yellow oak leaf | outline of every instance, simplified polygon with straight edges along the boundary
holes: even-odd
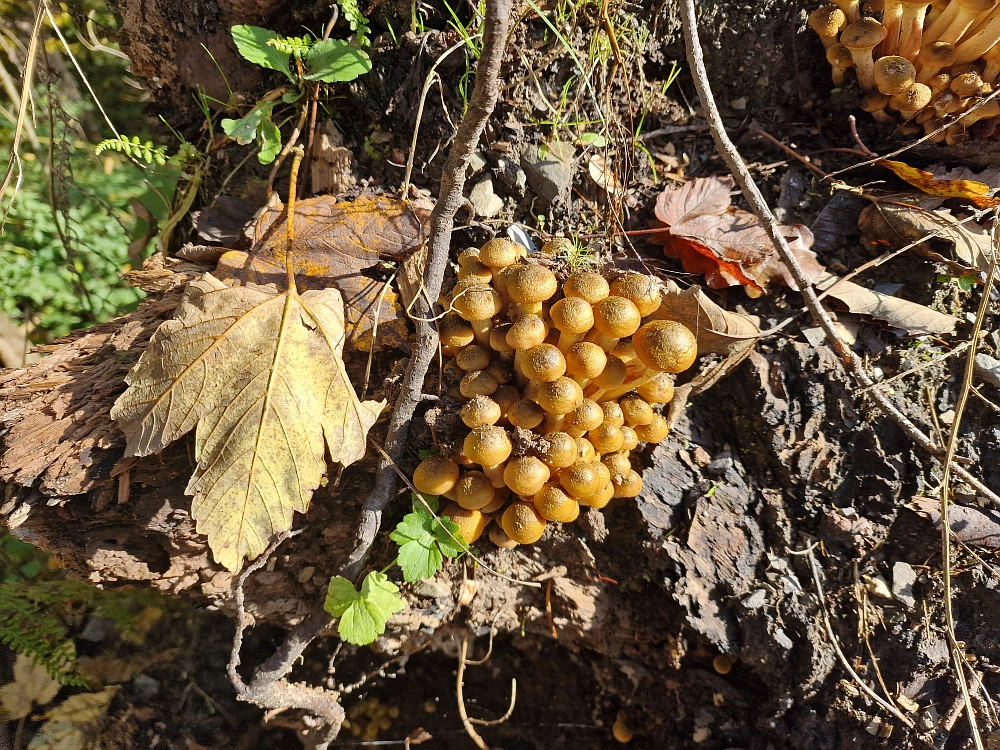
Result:
[[[937,178],[932,173],[912,167],[903,162],[888,160],[882,160],[877,163],[892,171],[904,181],[929,195],[944,198],[959,198],[964,199],[981,208],[994,208],[1000,204],[1000,200],[987,196],[992,187],[985,183],[966,179],[950,180]]]
[[[312,495],[326,474],[325,447],[333,460],[346,466],[365,456],[367,434],[386,402],[360,402],[350,383],[341,358],[345,339],[344,305],[337,289],[279,292],[270,287],[228,286],[208,273],[189,286],[174,319],[161,324],[127,379],[130,388],[117,400],[111,414],[127,436],[126,456],[153,454],[196,427],[195,457],[198,465],[187,487],[198,532],[206,534],[216,560],[233,572],[240,570],[244,557],[252,559],[263,552],[273,535],[291,529],[293,511],[306,512]]]

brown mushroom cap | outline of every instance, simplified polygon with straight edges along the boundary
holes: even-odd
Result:
[[[571,239],[564,237],[554,237],[543,244],[540,251],[542,254],[554,257],[561,255],[565,257],[573,257],[577,252],[577,247]]]
[[[610,501],[614,496],[615,488],[612,482],[608,481],[602,488],[592,495],[579,499],[579,504],[597,509],[601,509],[607,506]]]
[[[637,497],[642,488],[642,477],[632,469],[628,474],[614,476],[611,482],[615,489],[614,497],[625,498]]]
[[[524,502],[516,502],[508,507],[501,518],[501,526],[509,538],[519,544],[531,544],[539,540],[545,531],[546,520],[538,513],[533,504]]]
[[[645,400],[651,404],[661,404],[668,403],[672,400],[674,391],[673,379],[668,373],[661,373],[651,380],[636,389],[638,394]]]
[[[624,413],[620,404],[614,401],[601,402],[601,407],[604,414],[604,420],[621,428],[625,423]]]
[[[579,447],[575,439],[565,432],[553,432],[545,436],[549,444],[547,448],[540,451],[540,458],[552,469],[561,469],[573,465],[577,458]]]
[[[591,342],[580,341],[574,344],[565,352],[566,366],[566,375],[581,380],[591,380],[602,373],[607,363],[607,355],[601,347]]]
[[[584,397],[581,386],[571,379],[566,377],[560,377],[550,383],[544,383],[539,387],[536,402],[547,412],[558,415],[567,414],[581,405]]]
[[[641,273],[631,271],[612,282],[610,289],[611,295],[627,298],[634,303],[642,317],[650,315],[660,307],[661,297],[659,282],[654,278]]]
[[[550,468],[539,459],[533,456],[522,456],[508,462],[504,470],[504,480],[506,485],[515,494],[527,497],[535,495],[550,478]]]
[[[551,382],[563,376],[566,370],[566,360],[559,348],[550,344],[541,344],[524,352],[519,361],[522,373],[530,380],[546,383]]]
[[[577,461],[574,465],[558,471],[558,481],[567,494],[575,498],[588,497],[602,488],[602,475],[592,462]]]
[[[488,396],[482,395],[477,395],[464,404],[461,411],[461,417],[464,424],[471,429],[482,426],[495,425],[503,415],[500,405],[494,400]]]
[[[485,243],[478,253],[478,259],[487,266],[495,269],[507,267],[515,263],[519,256],[519,246],[512,241],[502,238],[496,238]]]
[[[498,404],[503,415],[506,415],[511,407],[520,400],[520,395],[515,387],[507,385],[502,385],[489,397]]]
[[[590,271],[580,271],[569,276],[564,285],[563,291],[566,297],[580,297],[592,305],[608,297],[610,293],[609,283],[600,274]]]
[[[602,455],[601,461],[608,469],[611,476],[627,474],[632,469],[628,453],[625,449],[617,452],[609,453]]]
[[[514,348],[509,345],[506,340],[506,335],[512,326],[512,323],[499,323],[491,327],[489,338],[489,347],[494,351],[498,353],[508,353],[514,351]]]
[[[654,371],[677,373],[687,370],[694,362],[697,356],[697,341],[693,333],[682,324],[675,321],[654,320],[640,328],[633,337],[633,345],[640,360],[649,368]]]
[[[498,512],[507,502],[510,497],[510,490],[504,486],[498,487],[494,484],[495,495],[492,501],[479,510],[485,514],[492,514]]]
[[[622,448],[624,441],[624,437],[620,427],[610,422],[602,422],[599,426],[589,431],[587,437],[597,452],[603,454],[617,451]]]
[[[622,410],[626,424],[630,426],[650,424],[653,420],[654,412],[650,404],[644,399],[636,393],[627,393],[620,398],[618,403]]]
[[[493,288],[486,285],[476,285],[464,289],[452,300],[452,308],[464,319],[471,322],[487,320],[498,314],[501,309],[501,297]]]
[[[558,285],[555,275],[548,269],[540,265],[532,263],[520,263],[515,266],[511,266],[505,273],[505,280],[507,293],[514,302],[520,304],[534,304],[546,301],[556,293]]]
[[[441,319],[438,325],[439,337],[442,345],[458,348],[466,346],[472,343],[474,339],[474,332],[470,323],[454,312],[449,310]]]
[[[931,92],[928,86],[920,83],[916,83],[909,89],[891,97],[890,102],[891,107],[907,117],[926,106],[931,101]]]
[[[604,420],[603,411],[598,403],[590,399],[585,398],[581,405],[567,415],[566,422],[566,428],[573,437],[579,437],[600,425]]]
[[[521,399],[509,408],[507,415],[508,420],[513,426],[528,430],[533,429],[542,423],[546,412],[536,403],[527,399]]]
[[[553,324],[560,332],[570,334],[582,334],[590,330],[594,324],[594,318],[592,306],[584,299],[577,297],[565,297],[552,305],[549,314]]]
[[[459,477],[459,468],[451,459],[440,456],[430,456],[419,464],[413,473],[413,483],[419,492],[431,495],[441,495],[451,490],[454,486]]]
[[[505,384],[510,382],[514,376],[514,370],[513,363],[499,359],[495,359],[484,371],[495,378],[499,384]]]
[[[978,73],[973,71],[957,74],[952,71],[953,76],[949,86],[950,90],[957,96],[961,98],[965,98],[976,94],[984,83]]]
[[[809,14],[808,24],[817,34],[827,48],[835,41],[837,36],[846,23],[846,17],[843,11],[835,6],[822,6]]]
[[[485,370],[467,372],[462,378],[459,385],[460,393],[466,398],[472,398],[479,395],[490,396],[498,389],[499,383],[493,375]]]
[[[548,521],[566,523],[576,520],[579,514],[579,505],[575,499],[566,494],[560,485],[555,482],[548,482],[534,495],[533,504],[540,515]]]
[[[473,261],[480,262],[479,254],[480,250],[479,248],[471,247],[465,249],[459,254],[457,259],[460,267],[463,267]]]
[[[533,314],[527,314],[521,316],[509,329],[506,336],[506,343],[514,349],[523,350],[530,349],[543,343],[548,333],[548,327],[541,317]]]
[[[448,518],[459,527],[458,531],[462,540],[469,544],[473,543],[479,538],[491,519],[479,510],[463,508],[455,502],[447,506],[440,514]]]
[[[848,25],[841,35],[839,42],[851,50],[859,82],[864,90],[869,90],[875,87],[872,51],[887,35],[885,27],[873,18],[865,17]]]
[[[662,415],[656,414],[651,422],[645,425],[636,425],[633,428],[640,441],[656,444],[662,442],[669,434],[669,427]]]
[[[627,368],[624,362],[613,355],[608,355],[606,364],[600,375],[592,379],[591,384],[597,388],[606,390],[620,386],[624,382],[627,375]]]
[[[578,449],[577,456],[577,462],[589,463],[597,460],[596,450],[591,442],[585,437],[578,437],[576,440]]]
[[[452,490],[455,502],[463,508],[481,510],[487,506],[493,501],[496,494],[496,490],[490,480],[484,473],[477,471],[463,473]]]
[[[623,297],[611,296],[595,304],[593,308],[595,322],[594,327],[602,334],[608,337],[617,339],[633,335],[637,330],[641,322],[641,316],[637,307],[632,301]]]
[[[460,368],[466,371],[484,370],[490,365],[490,354],[487,348],[474,344],[470,344],[457,351],[455,358],[457,363]]]
[[[478,260],[470,258],[465,263],[460,265],[458,277],[461,280],[471,279],[483,284],[488,284],[492,281],[493,274],[490,268]]]
[[[630,451],[635,449],[639,442],[638,437],[633,428],[628,426],[620,426],[623,436],[623,440],[622,451]]]
[[[502,428],[495,426],[482,426],[472,430],[463,443],[464,453],[470,460],[483,466],[494,466],[506,461],[512,450],[512,445],[508,436]]]
[[[496,546],[502,549],[512,549],[518,546],[517,542],[513,541],[499,525],[491,525],[489,528],[488,537]]]
[[[596,460],[591,462],[599,478],[599,483],[602,487],[610,481],[611,477],[610,469],[598,460]]]
[[[883,94],[890,96],[909,89],[916,80],[916,71],[912,63],[904,57],[896,55],[887,55],[874,62],[874,75],[877,88]]]
[[[918,53],[917,59],[921,66],[919,81],[926,83],[926,79],[935,74],[942,68],[950,66],[955,61],[955,47],[951,43],[935,41],[922,47]]]

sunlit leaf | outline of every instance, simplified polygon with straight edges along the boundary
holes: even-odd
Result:
[[[269,40],[278,38],[279,34],[268,29],[247,25],[236,25],[231,28],[232,37],[240,53],[245,59],[262,67],[279,71],[285,74],[292,82],[296,81],[289,68],[289,55],[268,44]]]
[[[351,81],[371,70],[371,62],[366,53],[342,40],[336,39],[328,39],[318,43],[308,52],[307,63],[310,72],[303,77],[309,80],[316,80],[330,83]]]

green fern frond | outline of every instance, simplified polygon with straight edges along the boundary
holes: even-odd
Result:
[[[107,139],[98,144],[95,149],[95,153],[99,155],[107,150],[113,150],[126,155],[136,160],[151,164],[155,163],[161,166],[167,165],[166,146],[155,146],[151,141],[141,142],[138,136],[132,136],[130,140],[126,135],[117,138]]]
[[[370,46],[369,33],[369,26],[367,18],[362,14],[357,0],[337,0],[339,6],[345,18],[356,35],[357,43],[358,47],[366,47]]]
[[[267,40],[266,44],[273,47],[282,53],[287,54],[297,59],[302,59],[313,45],[313,41],[310,35],[307,34],[301,37],[275,37]]]

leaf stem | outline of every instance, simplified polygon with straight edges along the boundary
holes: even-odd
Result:
[[[294,242],[294,216],[296,205],[296,192],[298,172],[304,153],[300,146],[293,149],[294,156],[290,175],[287,208],[286,253],[285,263],[288,295],[297,295],[292,258],[292,254]]]

